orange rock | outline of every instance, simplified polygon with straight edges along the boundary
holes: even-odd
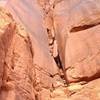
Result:
[[[74,0],[66,1],[68,0],[63,0],[55,5],[54,12],[54,23],[56,37],[58,45],[59,53],[61,58],[62,64],[64,68],[65,72],[66,81],[72,82],[84,80],[88,80],[95,79],[94,77],[100,77],[100,59],[99,61],[100,55],[99,51],[100,45],[100,24],[100,2],[99,0],[95,1],[85,0]]]

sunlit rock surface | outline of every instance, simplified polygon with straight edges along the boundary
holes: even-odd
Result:
[[[5,4],[1,5],[7,9],[0,8],[0,100],[100,100],[100,59],[100,17],[100,0],[69,0],[71,1],[65,0],[8,0]]]
[[[50,90],[52,87],[52,85],[57,83],[56,78],[54,78],[58,72],[57,67],[53,59],[49,54],[50,53],[43,53],[48,49],[44,48],[43,47],[44,51],[41,49],[40,50],[41,46],[40,44],[36,45],[32,39],[30,39],[35,37],[29,35],[29,34],[22,25],[18,24],[14,21],[12,16],[9,12],[2,8],[0,8],[0,65],[1,63],[0,70],[0,100],[35,100],[35,98],[39,98],[45,100],[43,99],[45,95],[43,92],[48,94],[48,99],[50,96]],[[35,55],[38,54],[37,56]]]
[[[57,39],[59,52],[64,69],[65,73],[66,80],[70,82],[84,80],[89,80],[94,78],[92,77],[100,77],[100,36],[100,0],[95,0],[97,1],[91,0],[71,0],[69,1],[65,0],[61,0],[60,2],[55,4],[53,17],[54,19],[54,24],[56,37]]]

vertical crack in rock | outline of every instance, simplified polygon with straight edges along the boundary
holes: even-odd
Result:
[[[43,10],[44,14],[44,18],[43,16],[44,20],[43,19],[45,27],[47,30],[48,37],[49,47],[50,53],[58,67],[59,71],[60,72],[53,74],[55,75],[50,74],[49,73],[50,77],[56,77],[57,75],[62,78],[62,81],[64,79],[63,68],[62,63],[60,59],[60,57],[58,51],[58,47],[56,38],[55,34],[56,36],[55,32],[54,23],[53,14],[54,6],[62,1],[63,0],[55,0],[53,1],[45,1],[47,2],[43,4],[45,5],[40,5]]]

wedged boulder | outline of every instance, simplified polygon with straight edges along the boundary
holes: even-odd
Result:
[[[100,77],[100,48],[100,25],[99,25],[95,27],[93,27],[93,28],[78,32],[74,33],[71,34],[69,38],[68,38],[66,43],[65,56],[66,71],[67,79],[70,81],[72,81],[84,80],[88,81],[94,79],[98,77]]]
[[[57,41],[58,45],[59,52],[64,69],[65,77],[66,77],[66,81],[71,82],[79,81],[84,80],[90,80],[95,78],[96,77],[100,77],[100,53],[99,55],[100,49],[100,8],[100,2],[99,0],[93,1],[95,0],[72,0],[68,1],[66,0],[62,0],[55,4],[53,13],[54,23],[54,27]]]

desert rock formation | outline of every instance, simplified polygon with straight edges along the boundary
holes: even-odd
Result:
[[[37,40],[32,40],[31,41],[31,37],[22,25],[16,23],[13,19],[12,15],[8,12],[1,8],[0,11],[0,32],[1,36],[0,43],[0,53],[1,51],[0,60],[1,65],[0,68],[0,78],[1,96],[1,100],[9,100],[9,98],[12,98],[12,100],[17,100],[15,99],[22,100],[34,100],[34,98],[44,97],[42,93],[42,91],[44,92],[46,91],[48,93],[52,87],[53,83],[56,84],[56,78],[53,77],[59,76],[58,75],[58,69],[53,59],[48,52],[47,54],[46,51],[49,49],[43,48],[45,50],[40,49],[41,47],[42,46],[38,44],[36,45],[35,41],[37,42]],[[42,96],[37,96],[40,95]]]
[[[0,66],[0,100],[100,100],[100,58],[100,0],[69,0],[71,1],[65,0],[9,0],[4,8],[0,7]]]

